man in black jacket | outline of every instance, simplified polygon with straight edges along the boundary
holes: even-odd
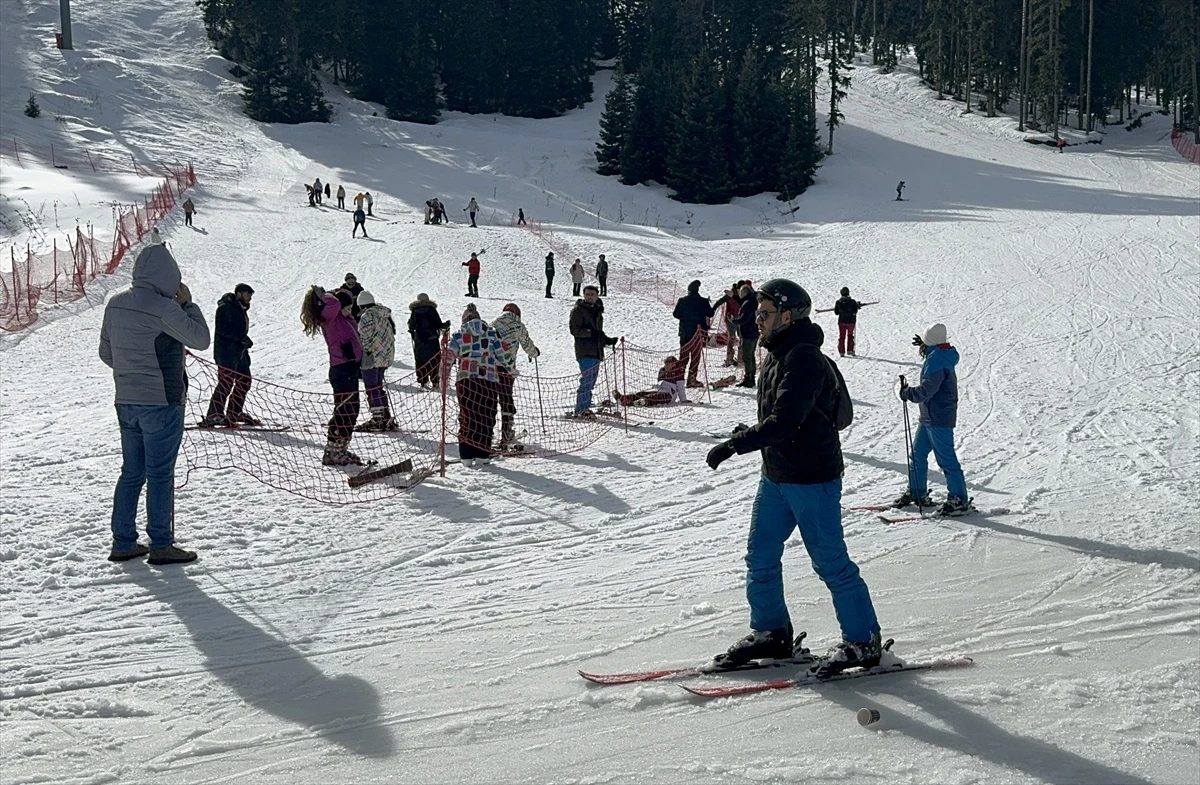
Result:
[[[438,363],[433,361],[440,351],[440,337],[442,332],[449,329],[451,322],[442,320],[437,310],[437,304],[425,293],[419,293],[416,300],[410,303],[410,316],[408,322],[408,332],[412,338],[418,383],[424,388],[428,381],[430,389],[438,387],[440,377]]]
[[[546,283],[545,298],[553,298],[552,291],[552,287],[555,274],[555,263],[553,251],[547,253],[545,260],[545,271]]]
[[[701,387],[697,375],[702,358],[702,353],[707,340],[707,332],[714,309],[708,298],[701,295],[699,291],[701,284],[700,280],[694,280],[688,284],[688,294],[678,300],[672,315],[679,321],[679,337],[681,349],[680,359],[688,364],[687,379],[687,387],[693,388]]]
[[[202,427],[241,425],[259,426],[262,422],[243,411],[244,402],[251,385],[251,362],[249,350],[254,344],[248,335],[249,320],[248,313],[254,291],[248,284],[238,283],[232,293],[227,293],[219,300],[215,318],[214,359],[218,367],[218,379],[206,415],[200,423]]]
[[[836,374],[820,349],[824,337],[821,329],[810,321],[811,301],[804,289],[787,279],[771,279],[757,290],[757,319],[767,351],[758,392],[758,424],[736,427],[730,439],[711,449],[706,462],[714,469],[733,455],[762,451],[762,474],[753,507],[747,551],[747,594],[752,632],[715,659],[720,666],[731,666],[762,658],[793,657],[792,627],[784,598],[781,561],[786,541],[797,526],[817,574],[829,589],[843,637],[810,671],[822,679],[851,667],[873,667],[881,657],[880,629],[866,584],[846,549],[841,522],[841,490],[844,465],[835,421],[839,391]]]
[[[583,288],[583,299],[578,299],[569,316],[569,329],[574,339],[575,354],[581,374],[574,415],[586,417],[594,416],[591,410],[592,392],[604,354],[604,347],[615,345],[618,339],[608,337],[603,331],[603,305],[599,298],[598,286],[588,285]]]
[[[756,309],[757,301],[753,289],[747,284],[743,284],[739,290],[740,300],[737,321],[741,345],[740,349],[742,363],[744,370],[744,378],[737,386],[751,388],[756,387],[757,363],[757,348],[760,334],[756,319]]]

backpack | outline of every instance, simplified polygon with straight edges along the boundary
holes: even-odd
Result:
[[[835,403],[831,419],[835,427],[839,431],[845,430],[853,421],[853,403],[850,395],[846,387],[844,379],[837,365],[831,358],[823,355],[826,361],[831,369],[836,380]]]

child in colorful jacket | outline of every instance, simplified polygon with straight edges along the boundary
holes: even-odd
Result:
[[[490,459],[498,399],[499,369],[512,375],[513,369],[508,360],[508,349],[495,330],[482,320],[473,303],[463,312],[461,328],[451,336],[448,346],[448,359],[456,363],[457,377],[455,387],[459,410],[459,454],[465,464],[474,466],[476,459],[486,462]]]
[[[388,431],[397,430],[398,426],[390,411],[390,404],[385,384],[385,372],[394,359],[396,330],[391,310],[375,301],[370,292],[364,290],[357,295],[357,303],[361,309],[359,317],[359,335],[363,350],[362,375],[372,415],[370,420],[356,427],[357,431]]]

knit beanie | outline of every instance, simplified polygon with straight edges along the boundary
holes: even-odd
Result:
[[[947,342],[947,330],[945,325],[941,323],[934,323],[927,327],[922,336],[922,342],[927,346],[937,346]]]

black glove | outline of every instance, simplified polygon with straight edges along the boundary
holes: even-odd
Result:
[[[348,341],[341,344],[340,349],[344,358],[348,360],[354,360],[355,358],[353,343]]]
[[[441,329],[446,330],[450,328],[451,324],[449,320],[447,320],[441,323]]]
[[[735,449],[730,441],[726,441],[710,449],[706,459],[707,464],[714,470],[718,468],[720,464],[727,460],[735,454]]]
[[[913,340],[912,341],[912,345],[916,347],[920,347],[924,345],[922,337],[918,334],[914,334]]]
[[[740,423],[733,428],[732,434],[736,436],[737,435],[745,431],[749,430],[749,426],[744,423]]]
[[[612,346],[618,343],[618,337],[605,337],[604,340],[605,345]]]
[[[253,342],[248,336],[243,339],[244,349],[248,349],[253,347]]]

